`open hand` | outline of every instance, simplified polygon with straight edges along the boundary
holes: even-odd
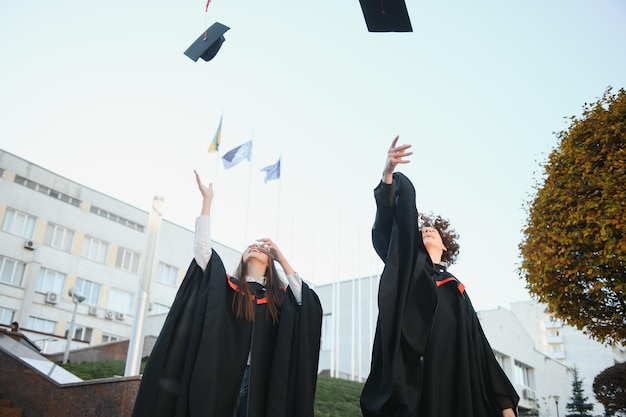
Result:
[[[397,135],[393,140],[389,149],[383,172],[383,182],[390,184],[392,181],[392,175],[395,169],[398,164],[405,164],[410,162],[410,160],[404,159],[413,154],[413,152],[407,150],[413,145],[405,144],[397,146],[399,135]]]

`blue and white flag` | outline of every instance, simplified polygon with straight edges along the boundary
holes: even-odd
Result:
[[[250,161],[252,149],[252,142],[251,140],[247,142],[232,149],[225,153],[222,159],[225,170],[233,167],[245,159]]]
[[[261,169],[261,172],[265,172],[266,174],[264,181],[264,183],[267,183],[268,181],[280,179],[280,164],[281,162],[280,157],[279,159],[275,164],[267,166]]]

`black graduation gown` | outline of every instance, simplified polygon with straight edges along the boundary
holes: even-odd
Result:
[[[501,417],[501,408],[498,403],[499,398],[508,397],[516,409],[519,397],[497,361],[485,337],[468,295],[459,291],[456,278],[438,287],[435,281],[453,277],[446,271],[435,271],[424,246],[418,227],[418,214],[415,202],[415,190],[409,179],[401,173],[394,173],[394,183],[390,185],[382,183],[375,189],[377,212],[372,234],[374,248],[385,264],[381,277],[378,296],[379,314],[373,347],[371,369],[361,395],[361,406],[364,417],[392,416],[405,417]]]
[[[262,417],[313,416],[313,405],[317,376],[321,330],[322,311],[318,296],[303,281],[302,304],[298,305],[289,289],[285,292],[278,323],[273,325],[264,305],[257,304],[254,324],[235,317],[231,305],[235,292],[229,283],[222,261],[214,250],[204,273],[193,259],[145,367],[133,412],[132,417],[229,417],[233,415],[249,353],[251,360],[248,400],[248,417]]]

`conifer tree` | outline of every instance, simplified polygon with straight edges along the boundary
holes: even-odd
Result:
[[[566,408],[568,412],[565,417],[592,417],[591,410],[593,410],[593,404],[587,403],[588,397],[584,396],[584,391],[582,387],[582,379],[579,379],[577,367],[573,368],[574,379],[572,383],[572,395],[570,398],[571,402],[566,403]]]

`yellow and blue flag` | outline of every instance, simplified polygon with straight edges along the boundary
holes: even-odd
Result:
[[[220,121],[216,132],[208,150],[209,153],[214,153],[218,151],[220,146],[221,138],[222,121],[222,117],[220,117]]]

